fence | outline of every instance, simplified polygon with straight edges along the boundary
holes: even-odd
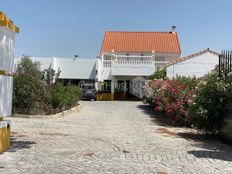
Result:
[[[219,56],[219,77],[227,83],[231,84],[232,80],[232,73],[231,75],[232,71],[232,50],[224,50],[224,52],[223,50]]]

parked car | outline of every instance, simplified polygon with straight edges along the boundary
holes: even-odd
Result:
[[[82,93],[82,99],[89,100],[96,100],[96,94],[97,94],[95,86],[92,84],[84,83],[86,84],[82,84],[82,87],[81,85],[80,89]]]

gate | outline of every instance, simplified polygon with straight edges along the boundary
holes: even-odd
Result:
[[[224,50],[224,52],[223,50],[219,56],[219,77],[227,83],[231,84],[232,80],[232,50]]]

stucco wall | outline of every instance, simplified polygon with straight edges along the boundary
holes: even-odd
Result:
[[[112,75],[117,76],[121,76],[125,75],[130,76],[148,76],[152,74],[155,70],[155,65],[153,64],[147,64],[149,65],[143,64],[112,64]]]
[[[172,78],[176,76],[176,75],[183,76],[187,76],[194,77],[192,76],[201,77],[203,76],[209,72],[214,69],[214,68],[218,63],[218,55],[213,54],[209,52],[207,52],[199,56],[174,64],[167,67],[167,76],[170,78]]]
[[[32,57],[32,60],[38,61],[42,64],[41,65],[40,69],[43,70],[49,68],[50,64],[54,70],[58,71],[59,68],[61,71],[59,78],[62,79],[89,79],[94,80],[96,77],[96,59],[80,58],[76,58],[74,61],[74,58],[68,58],[50,57]],[[16,64],[20,61],[20,57],[15,60],[15,66],[16,68]]]
[[[6,71],[13,72],[14,54],[14,47],[15,33],[5,27],[0,27],[0,70],[4,70]],[[12,98],[13,78],[9,76],[4,76],[0,75],[0,116],[11,116],[12,102]]]
[[[108,67],[103,67],[102,62],[102,60],[109,60],[111,57],[112,52],[107,52],[103,54],[102,55],[101,59],[98,59],[98,81],[110,80],[111,79],[111,75],[122,76],[132,76],[130,75],[137,76],[148,76],[154,73],[156,69],[156,67],[163,66],[163,63],[162,65],[158,64],[155,63],[146,65],[144,64],[118,64],[112,64],[112,68]],[[128,54],[131,56],[141,56],[141,54],[143,54],[143,56],[150,56],[154,55],[155,58],[159,57],[163,57],[164,59],[164,61],[169,61],[174,60],[180,57],[181,54],[174,53],[141,53],[143,52],[139,53],[127,52],[129,53],[122,52],[118,52],[114,54],[125,56]]]
[[[1,27],[0,30],[0,68],[1,70],[12,71],[13,66],[14,62],[14,40],[15,34],[7,28],[5,27]]]
[[[94,80],[96,77],[96,59],[90,59],[78,58],[74,60],[73,58],[56,58],[55,61],[55,69],[56,69],[60,68],[61,72],[60,77],[58,78],[65,79],[89,79]]]

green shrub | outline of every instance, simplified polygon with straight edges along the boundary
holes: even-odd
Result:
[[[227,85],[223,81],[218,78],[218,72],[214,71],[203,78],[197,87],[196,96],[194,97],[190,107],[190,113],[189,111],[191,121],[194,127],[198,129],[200,131],[207,134],[216,134],[219,132],[221,124],[226,114],[230,109],[231,108],[232,90],[231,86]]]
[[[65,108],[61,108],[65,105],[65,101],[64,96],[65,90],[64,86],[60,83],[56,83],[53,87],[51,91],[51,100],[53,108],[60,108],[61,110]]]
[[[77,104],[78,101],[80,96],[80,92],[78,88],[75,86],[64,86],[60,83],[55,83],[51,91],[51,99],[53,108],[59,108],[61,110],[67,109]]]
[[[70,85],[66,87],[66,98],[67,96],[66,100],[66,104],[68,107],[72,107],[72,106],[76,105],[79,99],[81,94],[79,89],[75,86],[71,85]]]
[[[28,56],[23,56],[21,60],[17,66],[17,74],[14,78],[13,95],[13,113],[32,114],[49,114],[56,113],[65,109],[68,109],[73,106],[77,104],[80,96],[80,92],[78,88],[74,86],[68,86],[66,87],[59,83],[53,84],[53,81],[58,78],[61,71],[55,72],[51,67],[51,66],[43,71],[40,71],[40,64],[38,61],[34,61]]]
[[[200,80],[195,77],[188,77],[182,76],[178,76],[173,79],[174,80],[180,83],[185,86],[190,90],[195,90],[195,89],[199,82],[199,81]]]
[[[13,112],[28,114],[36,114],[42,112],[46,113],[47,110],[50,102],[50,94],[47,92],[45,87],[42,81],[30,75],[23,74],[19,74],[14,77],[13,96]]]
[[[154,72],[155,73],[151,75],[147,78],[150,80],[159,79],[166,79],[167,73],[166,74],[166,70],[164,67],[163,69],[159,69]]]

